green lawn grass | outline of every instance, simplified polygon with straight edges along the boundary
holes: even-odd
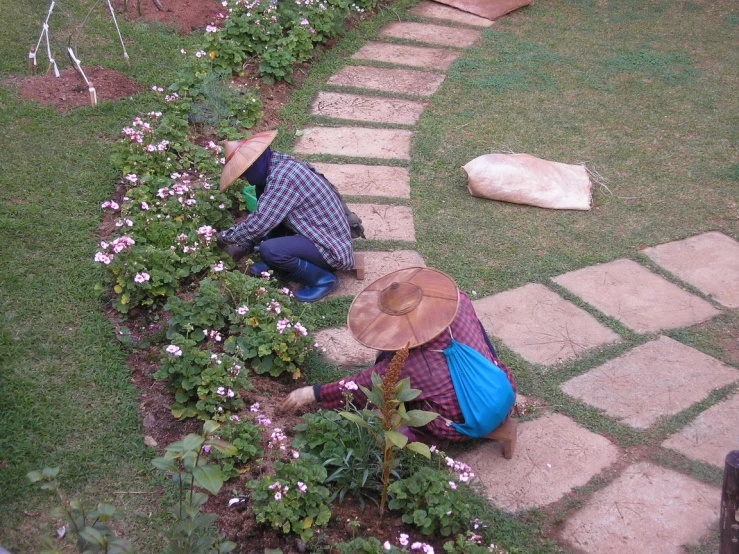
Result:
[[[480,45],[462,52],[415,129],[411,166],[412,197],[419,248],[428,265],[449,272],[463,288],[483,296],[532,282],[548,282],[551,276],[624,256],[640,260],[638,249],[716,229],[738,239],[737,204],[739,193],[739,98],[736,94],[739,14],[730,2],[552,0],[531,5],[484,32]],[[0,89],[0,426],[0,543],[15,552],[33,551],[44,517],[23,515],[49,510],[48,497],[26,484],[26,471],[60,464],[65,488],[101,500],[116,491],[153,492],[160,481],[149,473],[150,452],[143,445],[135,391],[100,298],[92,290],[102,275],[91,262],[100,215],[99,204],[110,196],[116,176],[106,160],[112,139],[137,112],[147,110],[148,94],[66,114],[18,101],[10,90]],[[461,165],[481,154],[507,149],[567,163],[583,163],[601,175],[605,186],[595,185],[592,212],[559,212],[470,198]],[[146,88],[170,83],[185,39],[163,28],[121,22],[132,64],[124,63],[113,27],[99,4],[76,41],[84,64],[99,63],[119,70]],[[646,340],[619,329],[626,342],[546,373],[501,347],[501,356],[516,372],[521,392],[541,398],[593,430],[607,433],[621,444],[659,444],[664,435],[691,418],[695,410],[670,418],[652,434],[634,431],[560,394],[557,384]],[[310,123],[306,108],[311,96],[382,23],[402,16],[410,1],[401,2],[351,33],[320,61],[285,110],[277,149],[289,149],[294,131]],[[23,3],[0,0],[3,13],[13,13],[14,23],[0,39],[0,72],[23,74],[29,45],[35,44],[47,4],[39,0]],[[137,552],[157,552],[163,523],[150,494],[114,496],[128,516],[124,530],[137,541]],[[739,333],[739,320],[735,310],[705,325],[673,332],[669,335],[729,363],[727,339]],[[510,516],[491,512],[501,544],[524,553],[536,534]],[[718,473],[658,451],[654,457],[715,483]],[[73,18],[60,13],[53,22],[58,60],[71,32]],[[316,363],[309,379],[324,381],[337,376],[332,368]],[[560,517],[533,512],[524,518],[546,527]],[[73,4],[74,17],[86,15],[92,1]],[[342,321],[335,308],[347,303],[328,303],[328,320]],[[701,409],[726,397],[729,391],[717,391]]]

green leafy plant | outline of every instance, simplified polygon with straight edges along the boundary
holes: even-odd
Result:
[[[231,416],[231,421],[223,426],[219,434],[220,438],[230,443],[236,449],[234,454],[224,454],[218,451],[211,451],[211,459],[219,462],[224,479],[227,480],[243,471],[239,469],[248,463],[261,457],[264,453],[260,445],[261,441],[261,431],[256,425],[238,416]]]
[[[230,552],[236,548],[236,544],[215,536],[210,528],[216,518],[215,514],[201,513],[200,509],[207,500],[208,495],[196,489],[203,489],[213,495],[217,495],[223,484],[223,476],[217,464],[209,464],[202,453],[215,449],[223,455],[234,455],[237,450],[229,443],[211,436],[220,426],[216,421],[205,421],[202,434],[190,434],[181,440],[176,441],[165,447],[165,454],[152,460],[154,467],[168,474],[177,486],[177,504],[171,512],[174,521],[167,534],[169,545],[163,552],[167,554],[218,554]]]
[[[427,458],[431,457],[429,447],[421,442],[408,442],[408,437],[400,431],[405,427],[419,427],[427,424],[439,415],[432,412],[417,410],[406,411],[404,403],[417,397],[422,391],[410,388],[410,378],[399,380],[399,376],[408,354],[408,348],[403,348],[394,355],[383,376],[372,373],[372,390],[360,386],[361,391],[366,395],[368,402],[374,405],[373,409],[366,408],[360,411],[344,411],[339,414],[370,431],[379,445],[382,452],[382,487],[380,507],[380,513],[383,514],[392,470],[399,464],[397,453],[405,448],[422,455]]]
[[[168,322],[167,338],[171,338],[177,335],[183,335],[198,342],[207,340],[209,331],[221,332],[226,328],[228,318],[234,310],[228,303],[228,297],[221,289],[218,282],[208,277],[200,281],[199,286],[191,301],[187,301],[175,296],[171,297],[164,307],[170,314]]]
[[[246,371],[239,362],[231,356],[198,347],[195,341],[176,334],[169,345],[162,350],[162,367],[153,375],[158,379],[167,379],[175,394],[175,401],[170,410],[176,418],[185,418],[197,416],[203,419],[223,420],[232,413],[243,407],[240,390],[249,390],[253,387],[246,377]]]
[[[273,462],[274,475],[267,476],[262,479],[249,481],[248,486],[251,490],[252,508],[258,523],[264,523],[285,533],[295,533],[303,540],[309,539],[314,534],[314,528],[326,525],[330,519],[331,513],[328,503],[330,492],[323,484],[327,476],[326,469],[312,456],[303,455],[286,463],[278,461]]]
[[[53,491],[57,495],[60,505],[51,512],[53,516],[62,519],[66,522],[64,530],[68,529],[74,537],[77,550],[82,553],[129,554],[134,552],[129,542],[116,536],[114,532],[106,523],[121,516],[113,504],[99,503],[96,510],[87,510],[79,499],[66,500],[61,493],[57,477],[59,473],[59,468],[45,468],[41,471],[31,471],[26,475],[31,483],[42,483],[40,488]],[[43,548],[40,554],[59,554],[60,550],[55,550],[53,541],[49,536],[42,539]]]
[[[423,534],[440,533],[443,537],[467,528],[472,517],[469,506],[465,501],[455,480],[451,480],[448,472],[423,466],[407,478],[396,481],[390,485],[388,491],[392,496],[388,506],[391,510],[403,510],[403,522],[417,526]]]
[[[342,417],[334,411],[320,411],[315,413],[305,414],[303,418],[305,422],[294,426],[297,434],[293,442],[293,447],[316,456],[326,468],[328,473],[326,484],[332,489],[332,499],[337,497],[341,503],[347,494],[351,495],[360,503],[360,508],[364,510],[364,497],[376,502],[377,494],[382,489],[381,480],[382,466],[381,453],[374,437],[369,430]]]

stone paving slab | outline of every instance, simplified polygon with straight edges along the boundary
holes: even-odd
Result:
[[[404,206],[397,206],[377,204],[355,204],[347,203],[348,207],[360,217],[365,231],[366,238],[372,240],[394,240],[416,242],[413,214],[411,208]]]
[[[562,535],[572,546],[587,554],[621,554],[628,553],[651,554],[683,554],[682,544],[695,544],[708,533],[714,533],[719,514],[721,492],[719,488],[711,486],[671,470],[646,462],[641,462],[628,467],[614,482],[593,494],[584,507],[574,514],[565,524]]]
[[[611,262],[588,267],[555,277],[553,281],[567,289],[604,313],[618,320],[633,331],[640,333],[651,332],[688,326],[702,322],[721,313],[711,304],[671,283],[631,260],[621,259]]]
[[[412,8],[407,11],[417,16],[433,19],[438,19],[480,27],[489,27],[493,25],[492,21],[464,11],[445,5],[432,2],[428,2],[424,0]]]
[[[475,448],[456,457],[473,467],[474,472],[485,488],[487,496],[496,506],[508,511],[516,511],[549,504],[558,500],[576,487],[584,486],[590,479],[616,461],[619,456],[619,449],[604,437],[591,432],[565,416],[555,413],[519,424],[517,447],[511,460],[504,459],[502,455],[502,443],[495,441],[479,441]]]
[[[529,362],[549,365],[578,356],[581,352],[620,340],[619,335],[602,325],[590,314],[564,299],[541,284],[529,284],[522,287],[477,300],[472,303],[487,332],[501,339],[507,346]]]
[[[355,296],[374,281],[387,274],[397,270],[413,267],[426,267],[423,257],[416,251],[412,250],[397,250],[393,251],[365,251],[365,279],[359,281],[352,272],[338,272],[339,280],[339,287],[329,295],[331,296]]]
[[[447,70],[459,55],[459,51],[435,48],[394,44],[382,42],[368,42],[357,51],[351,58],[390,63],[430,69]]]
[[[476,30],[425,23],[411,22],[393,22],[381,28],[379,34],[383,36],[420,42],[436,45],[458,48],[465,48],[473,45],[480,36],[480,31]]]
[[[672,242],[643,250],[654,262],[725,306],[732,308],[739,308],[739,242],[719,232],[710,232],[683,240]]]
[[[396,93],[423,96],[430,96],[434,94],[445,78],[446,74],[408,69],[381,68],[366,66],[346,66],[327,80],[327,84],[334,85],[369,89],[392,93]]]
[[[384,129],[353,127],[312,127],[303,129],[303,133],[297,140],[294,147],[295,154],[328,154],[355,157],[390,159],[410,159],[410,148],[412,131],[403,129]]]
[[[313,335],[315,342],[325,351],[322,355],[323,359],[340,367],[363,366],[373,365],[378,352],[362,345],[354,339],[346,326],[339,328],[330,328],[319,331]]]
[[[321,91],[317,95],[310,107],[309,113],[325,117],[371,122],[394,124],[415,125],[425,108],[424,103],[408,100]]]
[[[662,336],[656,340],[641,345],[619,357],[593,369],[562,384],[561,389],[567,394],[603,410],[609,415],[632,427],[643,429],[655,424],[660,417],[673,415],[704,399],[714,389],[739,380],[739,371],[707,355],[670,338]]]
[[[737,427],[739,420],[739,393],[715,405],[701,413],[688,425],[662,443],[663,447],[674,449],[692,459],[702,461],[724,469],[726,454],[733,450],[739,450],[739,431]]]
[[[356,164],[342,164],[312,163],[313,166],[326,176],[338,189],[342,195],[398,197],[399,198],[410,198],[410,184],[409,170],[404,167],[381,166]]]

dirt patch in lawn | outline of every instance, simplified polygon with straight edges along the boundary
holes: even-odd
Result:
[[[10,78],[5,82],[17,89],[18,93],[23,99],[38,102],[43,105],[54,105],[57,112],[64,112],[78,107],[91,105],[91,94],[87,85],[80,74],[74,69],[70,68],[61,71],[58,79],[53,73],[23,78]],[[98,66],[96,67],[83,67],[83,71],[94,88],[98,101],[111,101],[136,94],[141,88],[122,74],[115,70]]]
[[[227,13],[228,8],[215,0],[156,0],[140,0],[137,8],[137,0],[127,0],[127,10],[124,10],[124,0],[114,0],[113,4],[118,18],[119,14],[131,20],[141,20],[145,22],[155,22],[169,25],[186,34],[199,29],[203,29],[206,25],[215,23]],[[140,7],[141,15],[137,12]],[[162,8],[157,7],[157,2]]]

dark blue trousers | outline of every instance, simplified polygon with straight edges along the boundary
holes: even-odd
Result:
[[[329,271],[334,271],[310,239],[297,235],[292,235],[266,239],[259,245],[259,252],[261,259],[271,268],[286,273],[292,273],[297,270],[299,258]]]

